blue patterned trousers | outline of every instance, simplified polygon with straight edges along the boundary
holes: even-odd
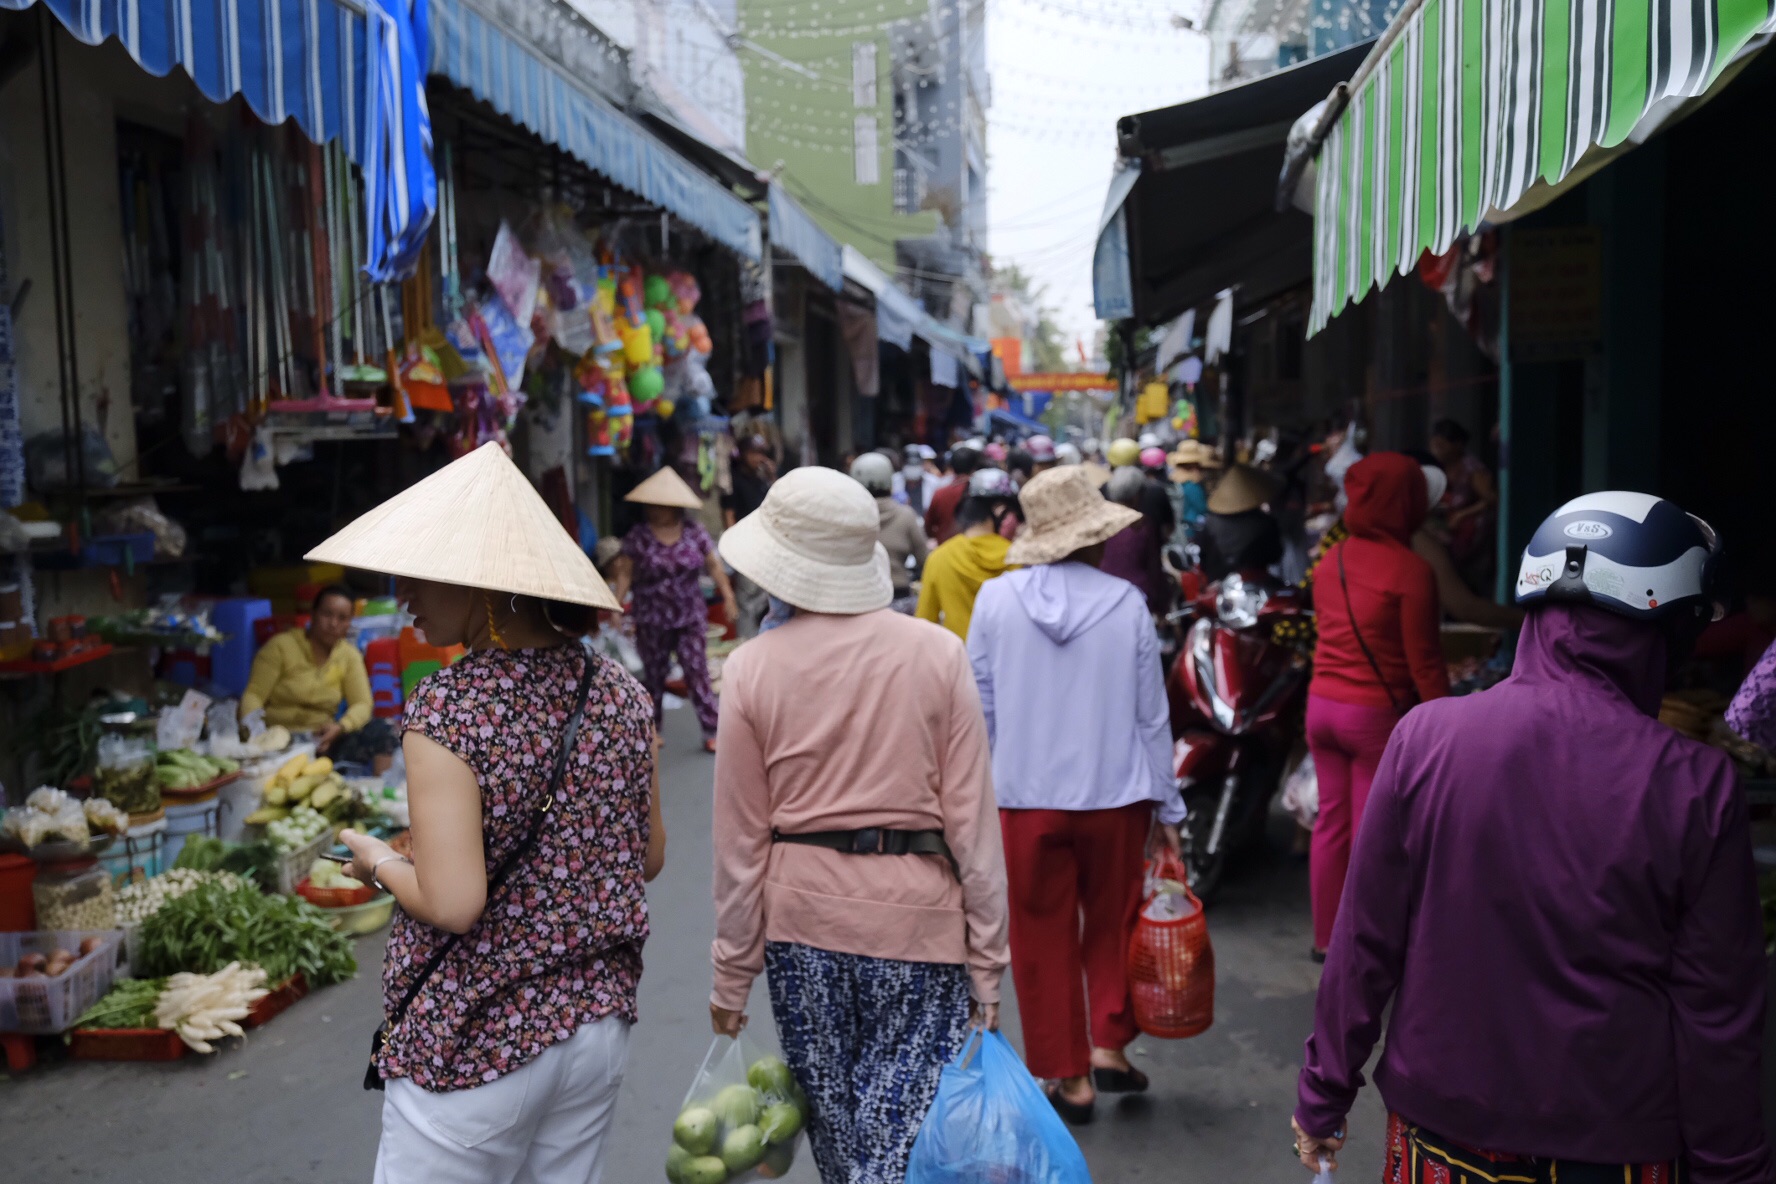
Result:
[[[769,942],[766,948],[766,968],[775,1021],[788,1065],[810,1100],[809,1137],[823,1184],[903,1184],[911,1148],[936,1093],[943,1068],[957,1054],[967,1031],[971,982],[963,965],[907,962],[831,952],[795,943]]]

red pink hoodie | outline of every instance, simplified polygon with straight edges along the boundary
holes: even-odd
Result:
[[[1448,694],[1448,677],[1439,639],[1440,611],[1435,575],[1429,564],[1410,549],[1410,537],[1427,515],[1427,486],[1418,462],[1403,454],[1383,452],[1366,457],[1349,470],[1345,483],[1348,505],[1343,518],[1351,536],[1330,549],[1316,568],[1313,595],[1319,639],[1310,691],[1321,698],[1352,705],[1407,708]]]

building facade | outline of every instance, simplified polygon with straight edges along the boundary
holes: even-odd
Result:
[[[780,181],[835,238],[849,242],[916,296],[931,315],[953,326],[969,327],[986,295],[981,263],[986,244],[986,114],[989,93],[985,57],[985,10],[983,1],[891,0],[887,3],[738,0],[736,40],[747,86],[746,155]]]

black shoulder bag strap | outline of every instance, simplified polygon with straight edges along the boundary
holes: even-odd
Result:
[[[575,748],[592,681],[592,657],[587,653],[576,705],[565,726],[561,744],[552,767],[547,794],[530,818],[528,829],[519,842],[501,862],[489,878],[487,894],[488,905],[510,875],[534,848],[544,821],[561,787],[569,759]],[[420,991],[433,976],[464,935],[452,934],[429,959],[391,1015],[373,1033],[371,1057],[364,1078],[364,1089],[382,1091],[386,1085],[375,1062],[394,1028],[400,1024]]]
[[[1345,598],[1345,608],[1354,635],[1371,668],[1387,696],[1390,706],[1397,716],[1403,716],[1404,712],[1391,686],[1383,674],[1376,659],[1367,644],[1357,624],[1351,601],[1345,567],[1345,549],[1344,541],[1336,546],[1341,589]]]

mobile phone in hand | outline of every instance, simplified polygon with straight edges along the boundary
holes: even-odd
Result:
[[[343,865],[351,862],[352,858],[350,854],[341,855],[328,851],[322,851],[319,857],[328,861]]]

